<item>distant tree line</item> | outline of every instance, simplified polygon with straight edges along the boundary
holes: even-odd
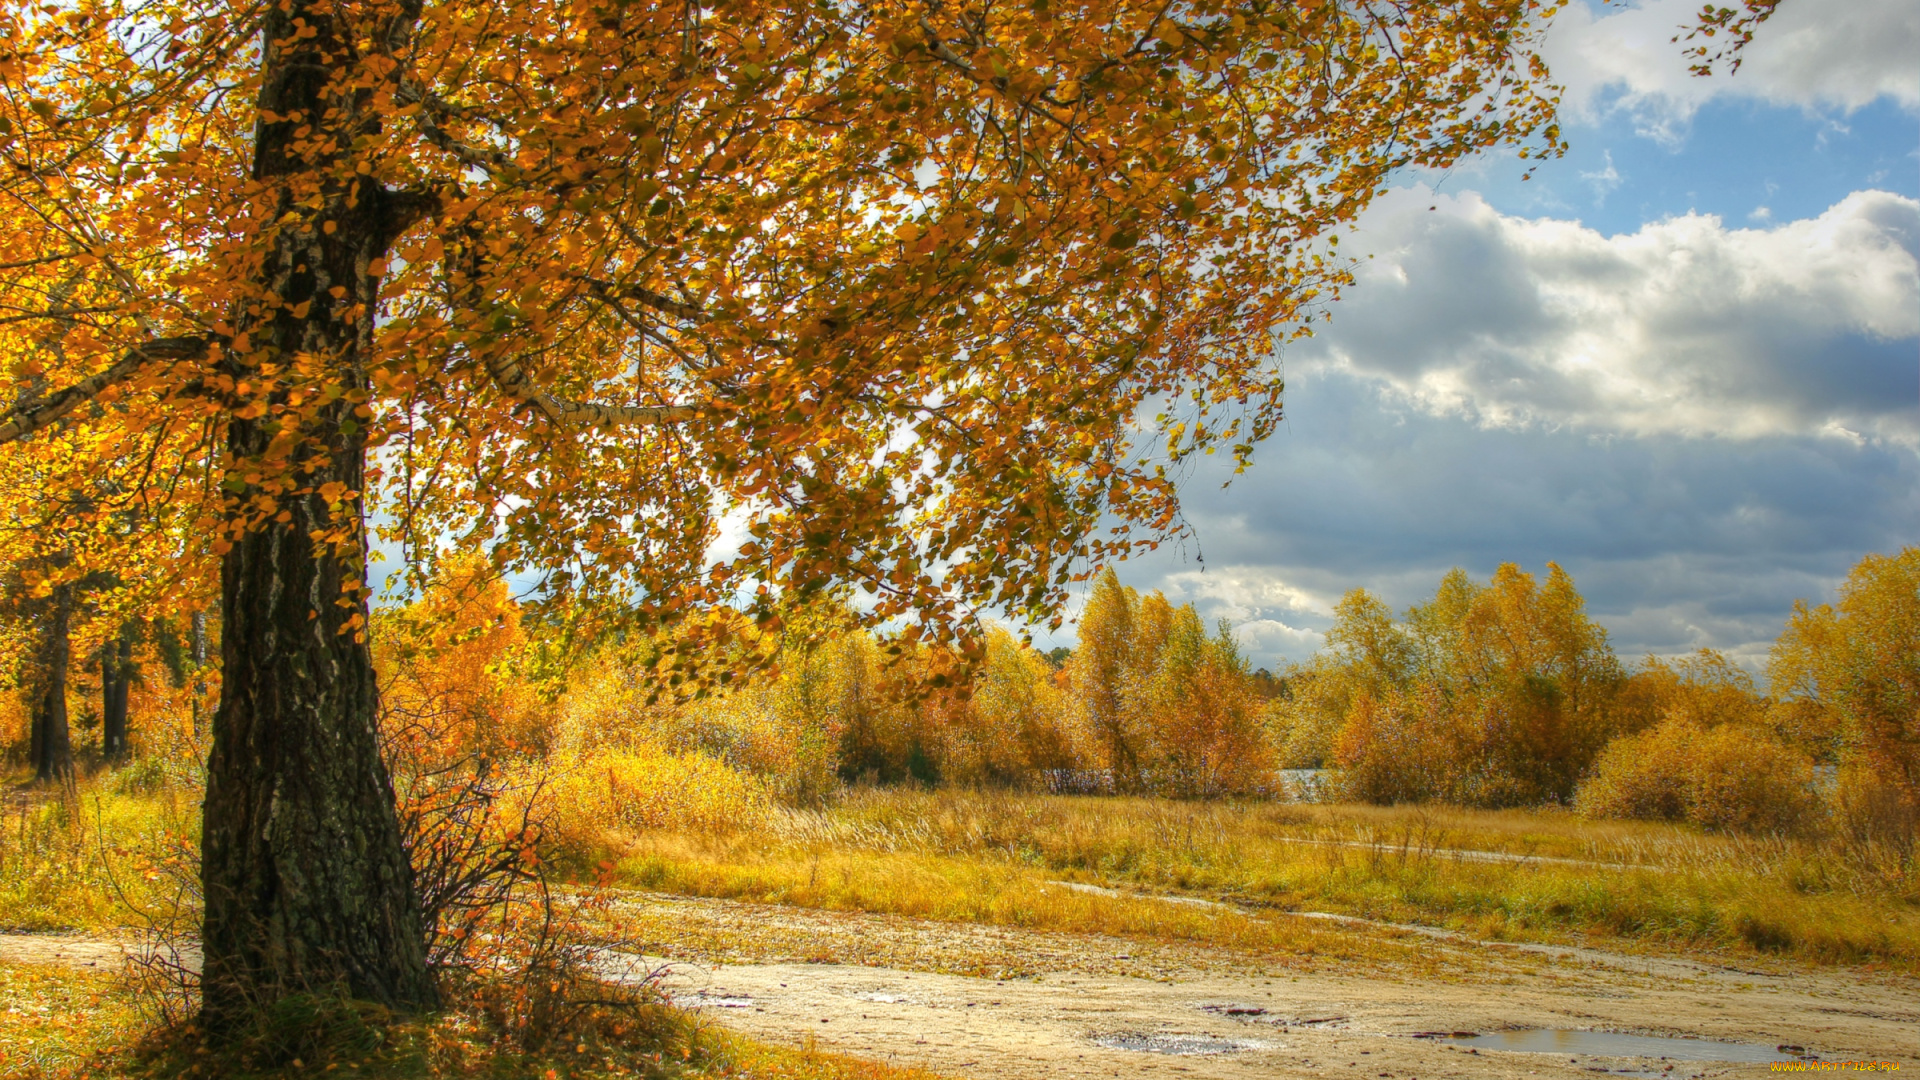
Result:
[[[1860,561],[1831,605],[1797,604],[1769,658],[1763,684],[1716,651],[1622,664],[1565,570],[1550,563],[1543,581],[1508,563],[1484,583],[1454,569],[1427,600],[1398,613],[1361,588],[1341,599],[1321,653],[1274,673],[1251,670],[1226,623],[1209,628],[1193,608],[1123,586],[1111,571],[1096,580],[1080,617],[1078,646],[1041,653],[1003,629],[988,629],[973,656],[878,638],[835,602],[794,603],[770,635],[735,627],[706,663],[723,673],[694,695],[662,693],[673,638],[578,647],[554,625],[522,626],[520,607],[481,562],[454,565],[415,604],[379,613],[373,633],[388,698],[440,715],[438,736],[483,759],[539,758],[588,746],[643,744],[739,772],[768,797],[805,804],[858,784],[985,785],[1190,798],[1280,796],[1284,769],[1322,770],[1325,797],[1380,803],[1436,802],[1481,808],[1567,806],[1593,816],[1686,821],[1721,830],[1792,832],[1838,814],[1898,825],[1920,816],[1920,547]],[[55,598],[17,613],[10,745],[44,762],[53,687],[78,700],[91,755],[124,754],[128,693],[163,668],[176,703],[206,698],[206,629],[159,620],[88,632],[86,659],[67,658],[72,676],[56,684],[46,654],[64,615]]]
[[[1747,672],[1711,649],[1671,660],[1651,656],[1630,670],[1616,659],[1603,629],[1591,622],[1570,576],[1552,563],[1544,584],[1508,563],[1483,585],[1457,570],[1446,575],[1433,597],[1398,616],[1363,589],[1342,598],[1323,653],[1289,670],[1268,719],[1281,765],[1334,769],[1334,791],[1343,798],[1377,802],[1437,801],[1481,807],[1572,804],[1595,816],[1689,820],[1713,828],[1782,831],[1818,817],[1822,797],[1884,797],[1914,810],[1920,794],[1920,547],[1891,556],[1869,555],[1852,570],[1835,605],[1797,604],[1766,664],[1764,691]]]

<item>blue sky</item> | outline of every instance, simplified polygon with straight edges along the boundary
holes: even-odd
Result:
[[[1370,255],[1325,333],[1286,351],[1289,423],[1227,491],[1213,469],[1196,469],[1182,488],[1195,542],[1121,567],[1122,579],[1232,621],[1257,665],[1309,656],[1340,594],[1364,585],[1398,607],[1423,599],[1451,565],[1484,577],[1507,560],[1539,573],[1550,558],[1567,567],[1625,658],[1716,647],[1757,668],[1796,598],[1825,599],[1861,555],[1920,541],[1920,4],[1907,0],[1788,0],[1760,33],[1738,75],[1695,80],[1670,37],[1698,0],[1603,4],[1574,2],[1552,28],[1545,51],[1566,92],[1562,111],[1573,150],[1524,182],[1512,157],[1478,159],[1445,175],[1410,175],[1366,216],[1342,250]]]

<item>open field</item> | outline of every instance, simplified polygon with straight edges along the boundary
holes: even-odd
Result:
[[[1271,958],[1230,949],[1141,945],[1130,938],[1013,930],[988,932],[929,921],[678,900],[661,903],[676,940],[699,940],[707,928],[774,923],[837,960],[764,946],[750,962],[690,967],[673,984],[681,1002],[703,1006],[740,1029],[776,1039],[818,1038],[824,1045],[970,1075],[1023,1077],[1193,1074],[1220,1077],[1354,1075],[1395,1077],[1585,1075],[1598,1068],[1668,1075],[1758,1076],[1766,1065],[1635,1059],[1620,1055],[1519,1053],[1414,1037],[1417,1033],[1557,1028],[1710,1039],[1768,1049],[1791,1043],[1825,1058],[1917,1063],[1909,1035],[1920,1018],[1920,989],[1908,978],[1783,962],[1765,971],[1636,956],[1532,952],[1351,926],[1335,933],[1359,939],[1348,951],[1383,957],[1380,966],[1328,964],[1309,970],[1273,966]],[[943,974],[970,945],[989,957],[1012,948],[1030,958],[1022,973]],[[887,942],[884,965],[861,964],[858,941]]]
[[[1323,931],[1365,962],[1291,966],[1284,956],[1235,948],[701,899],[629,893],[615,907],[609,934],[652,953],[642,968],[673,964],[666,990],[713,1046],[726,1046],[744,1076],[924,1077],[892,1068],[930,1069],[942,1075],[1007,1077],[1200,1075],[1226,1078],[1283,1076],[1502,1077],[1592,1075],[1758,1076],[1775,1060],[1870,1061],[1912,1068],[1920,1064],[1909,1036],[1920,1019],[1920,987],[1904,975],[1778,960],[1761,969],[1687,960],[1446,940],[1369,926],[1344,924]],[[28,1013],[43,1000],[38,1029],[61,1027],[70,1041],[132,1029],[109,981],[94,973],[53,983],[54,965],[104,963],[111,944],[0,936],[0,960],[33,961],[4,968],[18,987],[37,977],[40,996],[22,995]],[[1558,1054],[1504,1050],[1485,1041],[1499,1033],[1543,1028],[1686,1039],[1702,1054],[1746,1053],[1766,1060],[1734,1062],[1573,1049]],[[594,1076],[583,1056],[559,1054],[557,1075]],[[422,1068],[362,1075],[461,1075]],[[1421,1037],[1434,1032],[1474,1032],[1481,1040]],[[870,1073],[838,1054],[879,1062]],[[716,1025],[753,1041],[721,1036]],[[768,1044],[799,1049],[785,1057]]]
[[[765,830],[727,834],[650,832],[615,844],[622,881],[660,891],[1040,928],[1135,934],[1318,955],[1327,946],[1298,923],[1257,917],[1270,912],[1320,912],[1457,930],[1484,939],[1572,944],[1591,937],[1614,949],[1724,952],[1739,956],[1788,955],[1816,961],[1882,965],[1911,973],[1920,963],[1920,903],[1902,888],[1858,874],[1823,849],[1793,840],[1709,835],[1686,827],[1634,822],[1590,822],[1565,813],[1255,803],[1222,804],[899,790],[856,792],[828,810],[778,812]],[[1194,908],[1139,905],[1060,888],[1061,882],[1188,896],[1232,905],[1239,914],[1201,917]]]
[[[1293,956],[1361,960],[1352,943],[1330,944],[1321,925],[1263,917],[1278,912],[1317,912],[1454,930],[1482,939],[1574,944],[1593,939],[1612,949],[1701,951],[1883,966],[1912,973],[1920,963],[1920,904],[1905,885],[1865,877],[1823,848],[1790,839],[1711,835],[1681,825],[1587,821],[1565,813],[1265,803],[1232,804],[893,789],[855,791],[824,810],[774,809],[761,828],[619,833],[572,857],[582,867],[612,860],[619,884],[654,891],[1045,929],[1112,933],[1271,950]],[[192,798],[170,787],[141,795],[93,785],[75,799],[11,804],[0,838],[0,928],[40,931],[124,927],[172,894],[198,843]],[[1063,888],[1063,883],[1194,897],[1233,906],[1226,915]]]
[[[1607,1069],[1654,1075],[1756,1075],[1765,1065],[1644,1060],[1600,1053],[1540,1054],[1411,1037],[1416,1032],[1563,1029],[1716,1040],[1749,1048],[1796,1044],[1821,1058],[1916,1063],[1908,1037],[1920,1018],[1920,912],[1911,898],[1798,841],[1714,836],[1676,825],[1588,822],[1568,814],[861,789],[819,809],[773,808],[761,827],[607,834],[596,847],[566,852],[567,865],[613,864],[597,925],[609,946],[676,965],[666,985],[700,1053],[680,1059],[671,1074],[891,1078],[920,1075],[1097,1076],[1190,1072],[1211,1076],[1525,1076]],[[132,928],[176,891],[197,839],[188,792],[92,782],[65,796],[11,801],[0,846],[0,955],[8,985],[7,1075],[133,1074],[122,1049],[152,1025],[114,974]],[[573,1052],[491,1061],[446,1025],[413,1029],[388,1057],[334,1061],[335,1072],[369,1076],[499,1075],[612,1076],[651,1072],[653,1061]],[[141,1067],[169,1076],[164,1054]]]

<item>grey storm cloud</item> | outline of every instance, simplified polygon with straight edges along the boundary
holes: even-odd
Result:
[[[1861,555],[1913,543],[1920,525],[1920,202],[1880,192],[1858,192],[1817,218],[1755,231],[1698,215],[1651,223],[1632,235],[1606,237],[1572,222],[1505,217],[1471,196],[1445,200],[1419,189],[1394,192],[1363,220],[1354,247],[1374,253],[1324,331],[1286,352],[1289,421],[1229,488],[1224,468],[1198,467],[1181,487],[1194,541],[1122,567],[1123,579],[1232,621],[1258,664],[1302,658],[1317,647],[1334,601],[1348,589],[1364,585],[1399,607],[1422,599],[1455,564],[1483,578],[1509,560],[1537,573],[1552,559],[1570,570],[1625,657],[1715,647],[1757,665],[1797,597],[1823,598]]]
[[[1482,426],[1565,425],[1608,434],[1762,437],[1793,433],[1920,444],[1920,371],[1913,346],[1920,325],[1920,202],[1881,191],[1856,192],[1818,217],[1762,229],[1729,229],[1711,215],[1688,215],[1647,224],[1635,233],[1608,237],[1573,222],[1503,216],[1475,196],[1439,197],[1418,188],[1394,192],[1369,215],[1357,240],[1369,257],[1328,332],[1288,354],[1294,372],[1336,367],[1375,381],[1415,409],[1470,418]]]

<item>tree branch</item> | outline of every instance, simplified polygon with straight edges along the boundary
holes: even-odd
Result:
[[[486,360],[485,366],[497,385],[509,396],[538,412],[550,422],[563,426],[642,425],[669,424],[693,418],[701,411],[697,406],[681,405],[647,406],[625,406],[576,401],[551,395],[538,390],[527,377],[517,361],[509,357]]]
[[[632,300],[667,315],[695,324],[707,322],[710,317],[705,310],[694,304],[676,300],[639,285],[622,285],[594,278],[585,278],[585,282],[596,294]]]
[[[1681,28],[1687,31],[1683,37],[1677,34],[1670,40],[1677,43],[1703,37],[1710,39],[1724,32],[1730,40],[1716,49],[1706,43],[1686,49],[1683,54],[1696,62],[1690,65],[1692,75],[1703,77],[1713,75],[1715,63],[1730,59],[1729,74],[1737,73],[1744,60],[1742,52],[1751,42],[1758,26],[1774,14],[1780,0],[1743,0],[1742,10],[1706,3],[1693,26]]]
[[[442,207],[442,198],[436,190],[418,187],[386,190],[383,194],[382,248],[387,246],[415,223],[438,214]]]
[[[0,425],[0,444],[12,442],[45,428],[96,396],[108,386],[125,379],[146,364],[154,361],[194,359],[206,355],[209,341],[200,337],[159,338],[136,347],[107,369],[46,397],[19,403],[4,414],[5,420]]]
[[[420,106],[416,118],[422,132],[431,143],[453,156],[462,163],[491,173],[512,168],[512,160],[499,151],[471,145],[455,137],[441,125],[441,118],[459,118],[462,112],[429,91],[407,81],[401,81],[394,98],[402,103]]]
[[[605,290],[589,285],[595,299],[602,303],[622,321],[645,339],[654,343],[669,351],[691,370],[704,370],[707,366],[698,361],[677,343],[653,328],[623,306],[618,298],[608,294]]]

